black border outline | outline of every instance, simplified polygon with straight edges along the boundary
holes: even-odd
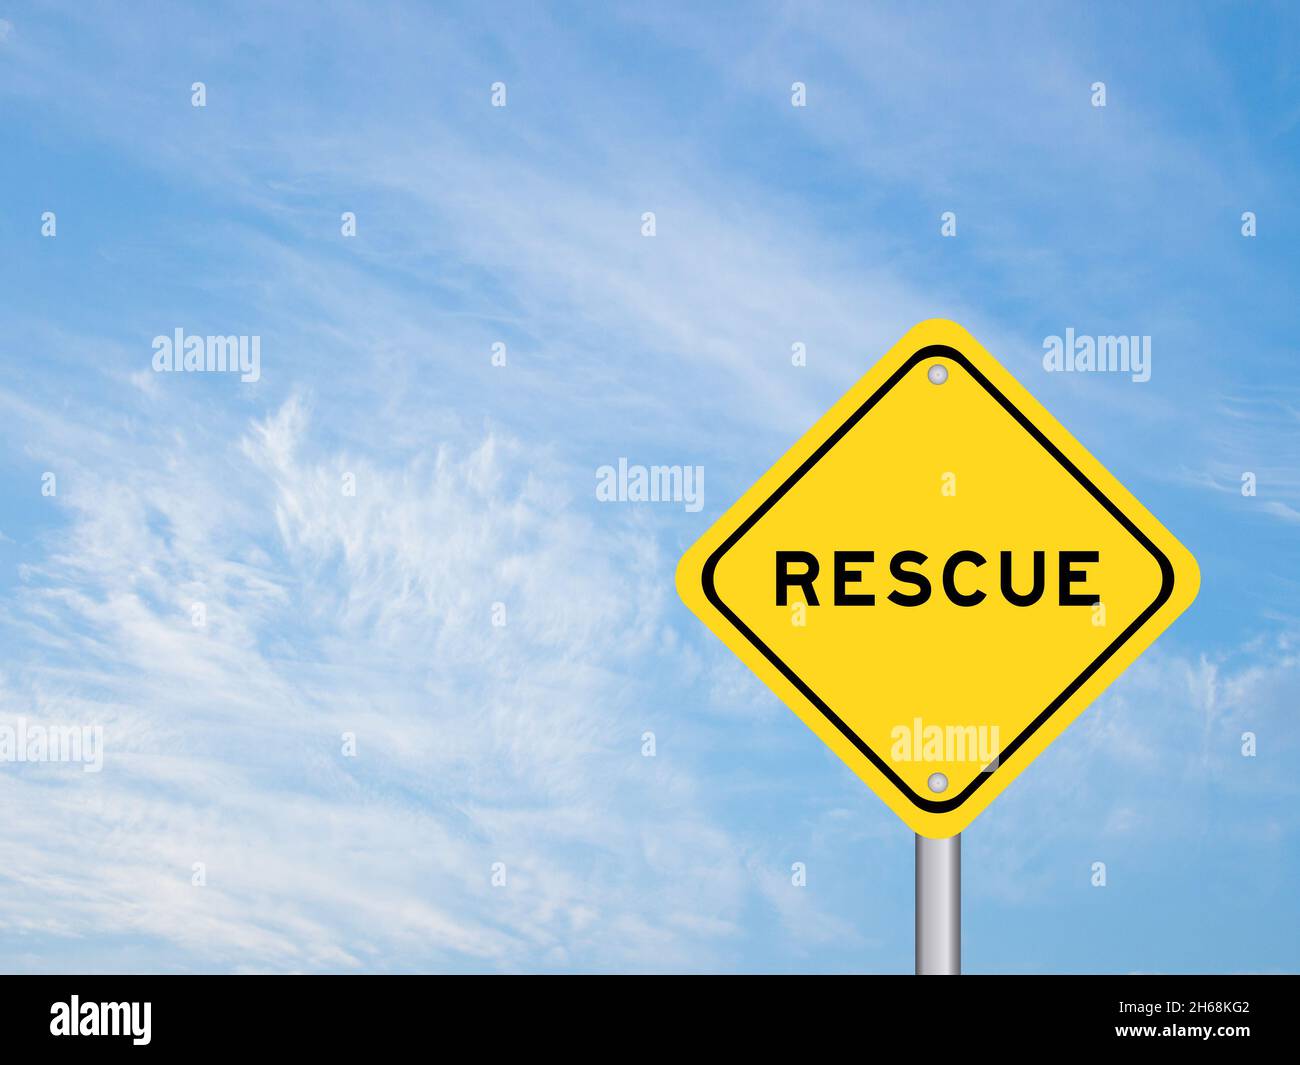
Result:
[[[1021,412],[963,354],[948,345],[929,345],[912,355],[735,530],[708,558],[701,573],[702,589],[707,599],[777,670],[837,728],[839,732],[917,807],[929,813],[946,813],[957,809],[1029,739],[1082,685],[1170,599],[1174,588],[1174,569],[1166,555]],[[1161,569],[1162,585],[1154,601],[999,754],[993,771],[980,771],[960,794],[943,800],[927,799],[914,793],[884,760],[861,739],[721,600],[714,586],[714,572],[721,559],[759,519],[837,443],[918,363],[937,357],[958,363],[1150,553]]]

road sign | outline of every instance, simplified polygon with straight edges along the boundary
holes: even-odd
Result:
[[[685,553],[677,570],[677,587],[688,607],[920,836],[945,839],[960,832],[1194,600],[1200,577],[1193,556],[962,327],[936,319],[916,326],[855,385]]]

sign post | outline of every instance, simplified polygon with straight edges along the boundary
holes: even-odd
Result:
[[[1200,575],[1193,556],[961,325],[937,319],[916,325],[687,550],[677,567],[677,588],[686,605],[748,666],[917,834],[917,973],[960,971],[960,833],[1195,599]]]
[[[915,838],[915,970],[917,975],[959,975],[961,970],[961,836],[957,835],[946,839],[928,839],[918,834]]]

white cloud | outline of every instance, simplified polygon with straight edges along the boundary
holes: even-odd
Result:
[[[200,958],[202,967],[304,969],[702,965],[747,886],[728,836],[700,821],[681,770],[638,757],[642,720],[626,699],[625,675],[656,637],[664,595],[652,585],[656,546],[633,529],[603,528],[569,512],[546,456],[498,434],[469,447],[450,440],[404,466],[320,448],[307,404],[294,397],[250,428],[222,464],[210,462],[219,434],[192,426],[183,449],[119,448],[99,462],[84,454],[76,488],[60,497],[71,519],[21,593],[10,626],[43,630],[3,690],[3,715],[103,724],[106,767],[93,778],[67,766],[24,766],[0,775],[5,853],[23,855],[4,886],[3,926],[33,936],[149,936],[170,944],[160,957]],[[359,758],[340,757],[341,732],[356,732]],[[506,888],[489,887],[490,866],[500,860],[509,870]],[[208,627],[191,626],[190,599],[206,603]],[[206,862],[208,886],[190,887],[192,862]],[[507,604],[507,626],[490,626],[493,601]],[[342,494],[342,471],[356,473],[356,497]]]

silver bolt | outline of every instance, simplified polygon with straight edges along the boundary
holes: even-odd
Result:
[[[934,772],[928,779],[928,785],[931,791],[937,794],[945,791],[948,786],[948,780],[945,774],[938,772]]]
[[[948,379],[948,370],[942,363],[935,363],[929,367],[927,375],[928,379],[932,384],[941,385]]]

